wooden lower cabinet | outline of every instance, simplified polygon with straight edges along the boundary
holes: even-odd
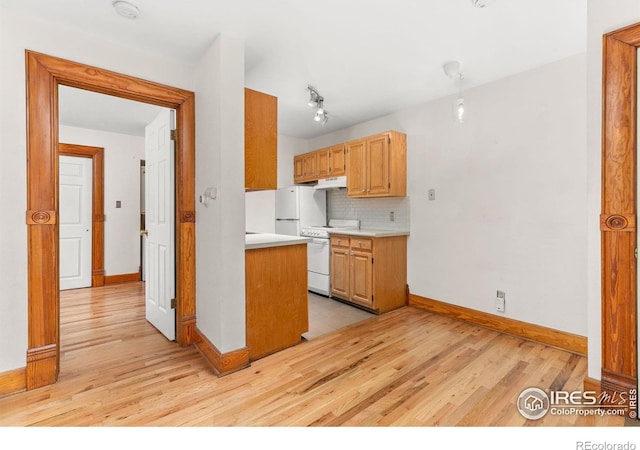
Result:
[[[407,236],[399,236],[377,237],[374,238],[344,235],[331,235],[331,295],[379,314],[406,305],[407,301],[406,291],[407,255]]]
[[[302,342],[302,334],[308,331],[307,243],[293,245],[245,250],[246,270],[246,339],[250,362]]]

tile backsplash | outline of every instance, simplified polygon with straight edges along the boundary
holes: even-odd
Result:
[[[345,189],[327,191],[328,215],[328,219],[359,219],[361,224],[361,228],[367,228],[397,230],[409,230],[410,223],[409,216],[409,197],[356,198],[347,197]],[[394,220],[390,221],[390,214],[392,211],[394,215]]]

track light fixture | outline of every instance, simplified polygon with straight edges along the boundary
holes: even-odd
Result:
[[[310,85],[308,85],[307,88],[310,94],[310,98],[308,102],[308,106],[316,108],[316,113],[314,117],[314,121],[319,122],[323,125],[328,122],[328,116],[327,112],[324,108],[324,98],[319,94],[317,90]]]

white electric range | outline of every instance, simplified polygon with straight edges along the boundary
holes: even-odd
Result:
[[[330,219],[328,225],[320,225],[301,228],[300,236],[310,237],[314,240],[307,245],[308,263],[308,290],[330,297],[330,235],[329,231],[334,232],[353,230],[359,229],[360,225],[360,220],[334,219]]]

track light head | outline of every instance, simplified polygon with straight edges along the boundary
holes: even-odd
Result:
[[[314,121],[319,122],[323,125],[328,121],[328,117],[327,112],[324,108],[324,98],[319,94],[317,90],[310,85],[306,86],[309,91],[310,97],[308,102],[308,106],[312,107],[316,107],[316,113],[314,117]]]

